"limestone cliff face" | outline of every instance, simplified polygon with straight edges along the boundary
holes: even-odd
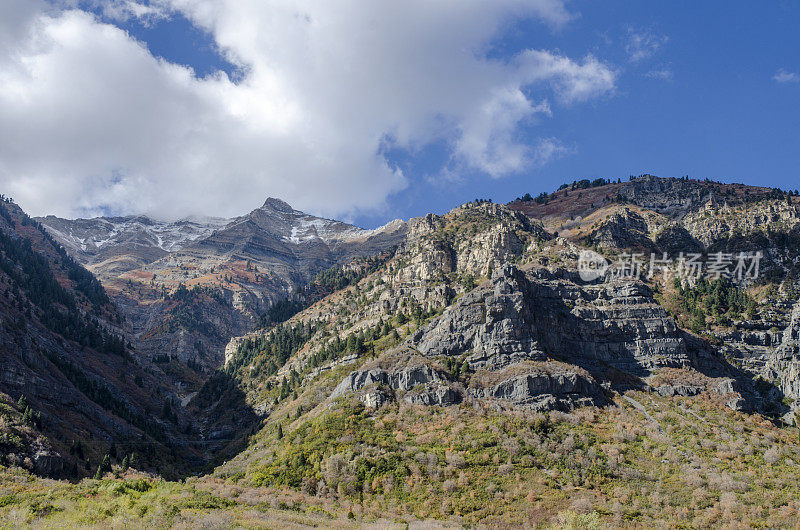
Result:
[[[640,214],[628,208],[615,213],[605,220],[591,235],[591,241],[597,244],[599,248],[613,250],[626,249],[650,252],[654,247],[650,237],[648,224]]]
[[[530,299],[526,295],[529,286],[523,276],[504,269],[508,273],[496,275],[494,280],[461,297],[437,319],[418,331],[409,339],[415,348],[425,355],[434,356],[440,355],[457,356],[471,352],[470,362],[474,365],[505,365],[515,359],[544,358],[544,354],[538,348],[535,332],[532,327],[534,317]]]
[[[491,281],[461,298],[440,317],[416,333],[411,341],[419,351],[428,355],[458,355],[469,353],[469,361],[478,365],[505,366],[512,360],[523,357],[533,359],[551,357],[575,364],[594,366],[604,363],[634,372],[658,366],[688,366],[691,361],[681,334],[674,320],[656,303],[647,287],[640,283],[616,283],[594,286],[580,286],[565,273],[555,274],[543,269],[532,269],[526,272],[507,266],[496,273]]]
[[[710,247],[722,241],[744,239],[755,234],[761,234],[763,238],[769,233],[792,234],[800,224],[800,211],[796,204],[790,204],[782,200],[766,200],[748,204],[732,206],[725,204],[720,205],[709,201],[699,210],[689,213],[683,220],[683,225],[689,233],[706,247]],[[751,240],[751,244],[759,244],[758,240]]]
[[[675,321],[654,301],[648,288],[638,283],[619,283],[583,287],[567,272],[553,273],[537,267],[524,271],[508,265],[494,272],[492,279],[461,297],[430,323],[413,333],[398,350],[416,352],[422,356],[413,370],[399,364],[387,371],[372,367],[356,370],[346,377],[333,393],[335,398],[347,391],[359,391],[374,384],[385,384],[395,390],[408,391],[410,386],[399,381],[410,381],[427,386],[425,401],[438,403],[442,384],[450,379],[431,367],[442,358],[454,357],[476,372],[467,390],[447,386],[460,397],[439,404],[459,402],[465,397],[506,401],[516,405],[539,409],[568,408],[580,404],[600,402],[602,392],[591,372],[601,373],[609,367],[633,374],[642,375],[657,367],[690,367],[693,361]],[[397,351],[387,355],[390,360]]]
[[[573,365],[551,362],[544,363],[524,362],[512,365],[500,371],[480,371],[472,378],[468,391],[473,398],[505,402],[518,406],[539,410],[570,409],[580,406],[601,404],[603,397],[603,392],[600,386],[588,372]]]
[[[408,234],[397,254],[405,259],[402,267],[397,268],[396,280],[405,282],[440,280],[448,273],[468,274],[477,278],[490,276],[492,270],[510,262],[515,262],[521,259],[530,246],[553,238],[540,225],[527,217],[506,207],[491,203],[466,204],[443,216],[429,215],[408,221]]]
[[[797,303],[793,311],[790,324],[784,332],[782,341],[769,358],[765,370],[766,377],[775,383],[785,396],[793,400],[792,408],[796,411],[800,403],[800,303]]]
[[[719,199],[719,191],[698,181],[669,178],[661,178],[650,175],[645,175],[629,182],[619,191],[619,195],[625,200],[651,210],[678,218],[710,201],[715,202]]]

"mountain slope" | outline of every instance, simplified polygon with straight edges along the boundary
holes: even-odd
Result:
[[[162,222],[153,220],[145,216],[137,216],[67,220],[51,216],[36,218],[70,254],[93,270],[101,279],[112,278],[117,274],[143,266],[173,251],[179,250],[194,241],[206,237],[229,222],[229,220],[218,218],[191,218],[174,222]]]
[[[154,358],[172,357],[201,370],[215,369],[222,364],[224,346],[231,337],[243,334],[254,326],[260,315],[277,302],[296,296],[296,292],[320,272],[358,257],[369,256],[389,250],[400,242],[405,231],[404,223],[397,221],[376,230],[365,230],[340,222],[316,217],[297,211],[279,199],[267,199],[262,207],[232,220],[179,221],[174,223],[158,223],[141,217],[81,220],[67,220],[50,217],[40,219],[46,229],[74,255],[102,280],[105,287],[131,323],[138,349]],[[189,294],[174,296],[180,285],[187,286]]]
[[[32,455],[32,467],[39,473],[77,477],[94,472],[106,453],[118,459],[136,452],[143,468],[160,468],[164,473],[178,475],[182,471],[176,466],[187,463],[185,452],[181,456],[169,449],[178,427],[177,418],[157,417],[174,398],[173,390],[164,384],[164,374],[129,348],[123,326],[123,318],[96,279],[67,255],[41,226],[10,201],[4,200],[0,206],[0,335],[3,353],[0,359],[0,392],[27,404],[36,418],[35,424],[49,448]]]
[[[574,269],[580,247],[546,232],[540,224],[505,206],[473,202],[445,215],[411,219],[407,238],[388,262],[359,282],[329,296],[275,328],[257,331],[233,342],[225,371],[227,387],[207,385],[198,395],[199,404],[218,399],[233,388],[246,392],[246,402],[264,418],[263,426],[243,452],[215,470],[214,477],[245,487],[290,488],[338,503],[354,503],[366,519],[388,513],[452,519],[464,524],[520,524],[546,521],[559,513],[597,511],[597,521],[692,522],[703,508],[682,513],[683,499],[701,486],[712,507],[741,497],[736,517],[757,522],[763,498],[745,486],[746,477],[780,476],[782,455],[799,455],[794,433],[774,428],[775,449],[766,442],[721,470],[715,467],[725,451],[702,440],[714,433],[734,444],[742,425],[762,422],[760,414],[744,415],[733,410],[764,410],[774,388],[760,388],[747,373],[730,364],[711,342],[679,328],[646,282],[582,283]],[[787,494],[792,487],[784,482],[767,496]],[[658,510],[644,500],[663,494]],[[633,503],[630,509],[618,505],[622,497]]]
[[[118,280],[112,299],[123,302],[127,313],[153,306],[151,334],[140,334],[137,344],[166,337],[210,336],[213,329],[231,328],[217,309],[229,303],[241,315],[253,310],[246,297],[282,293],[305,298],[276,305],[256,329],[229,341],[223,370],[196,369],[173,414],[191,433],[171,440],[218,466],[208,475],[177,486],[145,480],[134,495],[130,479],[98,481],[90,506],[104,505],[102,521],[129,521],[145,500],[171,509],[144,514],[155,524],[259,525],[272,506],[291,507],[303,521],[332,526],[346,516],[359,523],[437,519],[456,525],[671,526],[753,525],[782,526],[800,514],[797,465],[800,453],[796,429],[781,423],[795,387],[786,384],[797,326],[788,317],[797,294],[792,277],[738,284],[726,280],[682,282],[664,276],[584,281],[577,269],[579,253],[591,248],[613,258],[632,251],[682,250],[689,243],[700,252],[744,244],[771,254],[773,271],[791,271],[794,200],[770,191],[750,201],[684,200],[686,180],[673,195],[670,182],[654,181],[633,201],[595,205],[567,228],[570,214],[535,220],[517,207],[475,201],[443,215],[428,215],[370,235],[332,221],[315,221],[276,201]],[[318,267],[357,256],[365,249],[382,250],[379,257],[329,269],[299,291],[281,288],[308,282]],[[191,357],[161,360],[151,368],[163,371],[165,384]],[[32,506],[30,497],[15,492],[14,506]],[[739,219],[746,235],[736,240],[730,226]],[[75,507],[65,501],[62,520],[75,515]],[[182,351],[166,341],[152,351]],[[787,326],[778,357],[769,359]]]

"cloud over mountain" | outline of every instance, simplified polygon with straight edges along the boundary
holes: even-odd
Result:
[[[96,213],[141,211],[172,218],[198,212],[229,216],[259,205],[265,196],[280,196],[302,209],[329,216],[380,209],[388,197],[413,182],[385,156],[388,149],[414,150],[437,141],[449,147],[449,169],[467,168],[498,177],[547,160],[567,150],[551,135],[520,137],[518,127],[614,90],[616,72],[593,56],[573,58],[554,51],[530,49],[500,59],[490,54],[491,46],[518,19],[542,20],[541,32],[567,24],[572,16],[558,0],[439,3],[415,1],[397,3],[222,0],[162,0],[145,4],[134,2],[103,2],[100,13],[29,0],[9,0],[0,12],[0,186],[34,214],[89,215]],[[123,18],[142,17],[152,24],[180,14],[208,33],[222,55],[242,73],[233,80],[223,71],[201,78],[190,68],[156,57],[118,25]]]

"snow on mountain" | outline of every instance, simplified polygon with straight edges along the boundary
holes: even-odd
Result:
[[[245,215],[232,219],[196,216],[174,221],[158,221],[145,216],[107,217],[69,220],[50,216],[37,219],[60,243],[84,263],[97,263],[123,255],[134,255],[138,259],[130,265],[151,262],[172,253],[195,248],[202,243],[204,252],[215,249],[224,254],[223,248],[231,249],[245,245],[247,241],[260,240],[265,237],[301,250],[307,246],[324,245],[334,252],[342,245],[361,244],[376,236],[386,236],[402,230],[406,223],[396,220],[376,229],[369,230],[339,221],[317,217],[295,209],[280,199],[268,198],[262,206]],[[264,247],[263,242],[256,246]]]
[[[75,253],[90,256],[101,254],[115,247],[133,248],[138,247],[155,248],[168,252],[176,251],[197,240],[205,237],[228,224],[231,220],[212,217],[193,217],[170,222],[153,220],[145,216],[105,217],[70,220],[49,216],[38,219],[53,236],[64,246]]]

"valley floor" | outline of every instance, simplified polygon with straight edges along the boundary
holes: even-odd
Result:
[[[291,473],[291,447],[313,455],[313,440],[297,440],[287,431],[288,445],[276,447],[272,466],[248,461],[245,453],[212,475],[172,483],[132,472],[108,474],[103,480],[86,479],[76,484],[38,478],[16,468],[0,468],[0,526],[11,528],[111,527],[242,528],[351,527],[460,526],[515,526],[589,528],[633,526],[646,527],[797,527],[800,520],[800,445],[796,427],[779,428],[762,417],[731,411],[713,395],[667,398],[643,392],[629,392],[605,408],[586,407],[570,413],[533,414],[508,411],[500,413],[465,405],[458,407],[415,407],[398,415],[389,405],[366,416],[366,423],[349,422],[346,433],[333,432],[343,444],[367,440],[359,430],[369,425],[371,440],[394,438],[402,449],[393,454],[392,443],[383,444],[387,460],[399,459],[408,473],[399,480],[389,474],[356,492],[345,487],[311,492],[279,486],[255,487],[275,466]],[[241,472],[229,473],[240,464]]]

